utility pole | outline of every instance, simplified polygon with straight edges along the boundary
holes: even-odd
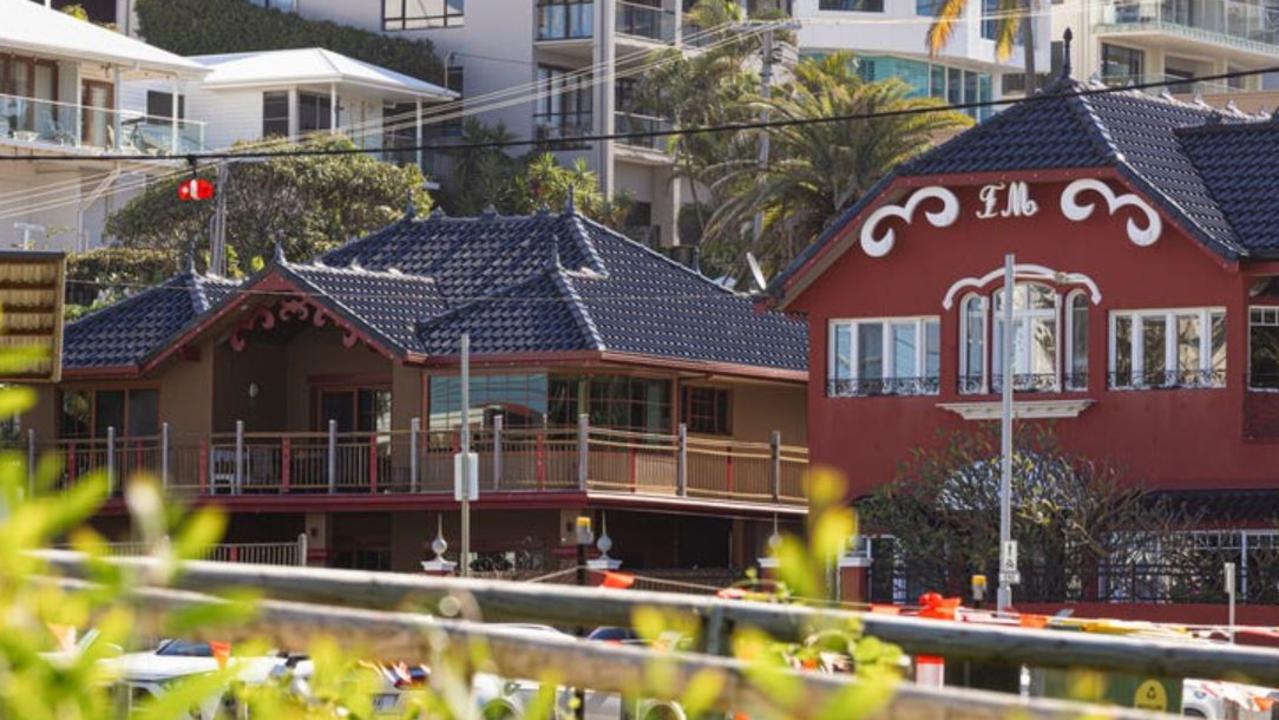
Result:
[[[584,587],[589,584],[589,576],[587,564],[588,549],[593,541],[593,533],[591,527],[591,519],[589,515],[581,515],[576,518],[575,527],[576,562],[576,585]],[[574,692],[575,702],[574,715],[577,720],[585,720],[585,703],[586,697],[584,688],[576,688]],[[580,637],[586,637],[586,628],[579,626],[576,633]]]
[[[771,88],[773,76],[774,34],[773,24],[769,24],[763,36],[761,76],[761,96],[766,100],[771,97]],[[758,180],[762,183],[769,164],[771,137],[766,125],[760,136],[758,162],[761,173]],[[753,220],[753,240],[758,243],[763,231],[763,213],[762,209],[755,213]],[[770,118],[770,111],[766,107],[761,110],[760,119],[762,123],[767,123]]]
[[[216,206],[211,241],[209,270],[210,274],[220,276],[226,276],[226,192],[229,161],[222,161],[217,164],[217,186]]]
[[[469,367],[470,345],[469,332],[461,335],[461,426],[460,430],[462,490],[461,497],[461,533],[460,564],[462,578],[471,575],[469,558],[471,542],[470,503],[470,431],[469,422],[470,418],[469,391],[470,372]]]
[[[1001,335],[1002,378],[1000,507],[999,583],[997,593],[997,614],[1005,614],[1012,603],[1012,585],[1017,582],[1017,567],[1016,548],[1011,539],[1011,496],[1014,369],[1013,340],[1014,329],[1015,259],[1013,254],[1006,254],[1005,259],[1003,297],[1003,329]]]

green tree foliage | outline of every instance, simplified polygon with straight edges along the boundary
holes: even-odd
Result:
[[[544,205],[557,210],[566,203],[571,188],[576,209],[590,218],[616,229],[622,229],[633,201],[623,194],[609,200],[600,192],[597,175],[588,169],[585,160],[580,158],[568,167],[561,166],[551,153],[538,150],[519,156],[512,156],[499,147],[467,147],[450,152],[454,159],[453,170],[444,178],[441,204],[449,214],[459,216],[476,215],[491,207],[503,214],[530,214]],[[507,142],[514,138],[501,123],[491,126],[469,117],[462,126],[461,145]]]
[[[384,36],[373,32],[331,22],[304,19],[294,14],[258,7],[244,0],[136,0],[134,7],[138,16],[140,34],[151,44],[181,55],[194,55],[320,47],[444,86],[444,67],[429,40]]]
[[[1114,467],[1070,452],[1060,446],[1049,428],[1020,424],[1015,439],[1012,485],[1012,535],[1018,542],[1023,582],[1019,594],[1042,601],[1063,601],[1072,593],[1095,591],[1099,564],[1133,562],[1158,545],[1160,557],[1148,556],[1146,561],[1163,565],[1172,577],[1186,571],[1183,580],[1193,577],[1191,572],[1203,559],[1181,541],[1198,518],[1181,507],[1160,501]],[[869,528],[894,535],[896,559],[905,567],[912,588],[964,595],[973,572],[997,578],[1000,467],[997,428],[993,425],[947,436],[936,448],[915,451],[893,480],[860,504],[861,517]],[[1220,575],[1218,564],[1199,578]]]
[[[240,264],[231,273],[252,273],[254,258],[270,258],[276,237],[282,237],[287,255],[301,261],[401,218],[410,193],[419,212],[429,211],[432,199],[423,188],[424,179],[416,166],[399,167],[379,160],[367,152],[334,155],[296,156],[230,162],[226,180],[216,189],[226,197],[227,244]],[[122,247],[159,251],[170,257],[172,263],[182,262],[193,242],[201,259],[208,246],[208,231],[216,202],[179,202],[175,187],[186,177],[155,184],[108,219],[107,231],[118,238]],[[351,141],[340,136],[321,136],[306,141],[301,147],[312,149],[353,149]],[[217,177],[212,170],[201,170],[201,175],[213,181]],[[282,143],[272,148],[282,151],[298,147]]]

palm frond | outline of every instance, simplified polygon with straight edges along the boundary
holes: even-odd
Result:
[[[964,13],[968,0],[937,0],[935,9],[934,20],[926,33],[926,42],[930,56],[937,56],[949,41],[953,33],[954,25]]]

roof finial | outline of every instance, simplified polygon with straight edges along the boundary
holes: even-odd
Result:
[[[185,272],[194,276],[196,273],[194,251],[194,242],[187,244],[187,250],[185,260]]]
[[[1065,79],[1070,77],[1072,73],[1071,54],[1071,48],[1073,37],[1073,32],[1068,26],[1063,33],[1063,41],[1061,63],[1061,77]]]
[[[562,268],[558,245],[558,239],[553,233],[549,237],[547,260],[547,270],[556,270]]]
[[[569,184],[564,209],[564,214],[571,215],[576,214],[575,205],[575,187],[573,184]]]
[[[496,208],[494,204],[490,202],[482,211],[482,216],[486,219],[492,219],[496,217],[498,213]]]
[[[416,217],[417,211],[414,200],[412,188],[411,188],[406,192],[405,219],[407,220],[411,220]]]

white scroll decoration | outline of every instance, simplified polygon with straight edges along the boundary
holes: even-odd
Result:
[[[861,245],[866,253],[873,257],[883,257],[891,251],[895,242],[895,231],[891,228],[886,228],[881,237],[876,237],[875,232],[876,226],[883,220],[890,217],[900,218],[908,224],[912,222],[916,208],[924,201],[932,199],[940,200],[943,206],[937,211],[926,211],[924,215],[927,221],[935,227],[948,227],[954,223],[959,213],[959,203],[954,193],[944,187],[930,186],[917,190],[901,205],[886,204],[871,213],[862,226],[860,236]]]
[[[1078,196],[1088,191],[1096,192],[1105,199],[1109,214],[1113,215],[1120,207],[1134,207],[1146,217],[1146,225],[1143,229],[1132,217],[1126,222],[1127,234],[1131,242],[1142,247],[1153,245],[1159,238],[1162,228],[1162,220],[1156,211],[1143,199],[1135,193],[1116,195],[1108,185],[1099,180],[1086,178],[1073,181],[1063,191],[1061,197],[1061,209],[1064,216],[1073,221],[1083,221],[1091,216],[1095,208],[1095,204],[1090,202],[1082,204],[1076,200]]]

